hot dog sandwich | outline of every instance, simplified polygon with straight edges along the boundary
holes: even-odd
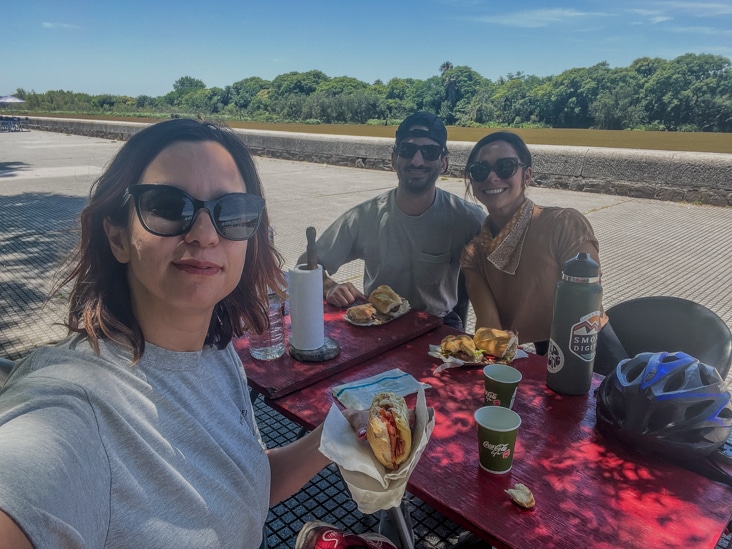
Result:
[[[369,410],[369,419],[367,427],[367,439],[377,459],[385,468],[390,470],[397,469],[408,457],[411,451],[412,438],[408,415],[408,409],[403,398],[391,392],[382,392],[375,395]]]

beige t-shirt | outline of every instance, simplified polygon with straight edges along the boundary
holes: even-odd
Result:
[[[465,248],[461,256],[461,267],[465,275],[468,291],[476,316],[476,327],[492,327],[517,331],[521,343],[549,340],[550,335],[555,287],[560,278],[563,264],[579,252],[588,252],[599,264],[599,245],[589,222],[579,211],[569,208],[535,206],[530,224],[524,241],[519,264],[514,275],[501,271],[488,260],[485,245],[492,240],[487,218],[480,233]]]

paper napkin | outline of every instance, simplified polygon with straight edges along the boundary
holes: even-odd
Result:
[[[346,407],[362,410],[368,409],[372,402],[374,394],[385,391],[391,392],[402,397],[417,392],[420,387],[431,388],[429,384],[421,383],[409,374],[397,368],[368,378],[338,386],[332,389],[333,396],[341,402]]]
[[[395,471],[386,470],[376,459],[367,441],[360,441],[352,427],[337,407],[333,405],[326,419],[321,439],[320,452],[337,464],[353,499],[362,513],[371,514],[381,510],[399,506],[405,492],[408,479],[424,450],[434,427],[434,411],[427,408],[424,389],[419,386],[415,412],[415,422],[412,432],[412,448],[409,458]]]

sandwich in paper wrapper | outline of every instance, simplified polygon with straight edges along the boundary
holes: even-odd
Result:
[[[467,365],[485,365],[497,363],[510,364],[514,358],[523,358],[528,356],[522,349],[518,348],[518,334],[514,331],[480,327],[472,338],[468,334],[452,335],[446,336],[439,345],[430,345],[428,355],[442,360],[443,364],[437,367],[433,372],[435,374],[447,369]]]
[[[409,476],[421,457],[434,427],[434,411],[427,408],[424,389],[419,386],[415,410],[415,421],[412,431],[412,449],[408,458],[395,471],[387,470],[376,458],[369,444],[365,441],[359,441],[353,429],[336,405],[332,406],[326,419],[321,439],[320,452],[337,464],[353,499],[362,513],[369,514],[400,505],[404,494]]]
[[[354,325],[365,326],[376,326],[385,324],[406,314],[410,309],[409,302],[395,293],[393,289],[387,285],[381,285],[371,292],[368,298],[368,302],[364,304],[355,305],[348,308],[344,317],[348,322]]]

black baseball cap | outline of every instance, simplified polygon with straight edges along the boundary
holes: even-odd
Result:
[[[399,126],[396,132],[396,145],[406,138],[415,137],[425,137],[431,139],[446,149],[447,137],[447,130],[442,120],[437,116],[432,113],[425,111],[419,111],[408,116]],[[411,129],[415,126],[422,126],[427,129]]]

